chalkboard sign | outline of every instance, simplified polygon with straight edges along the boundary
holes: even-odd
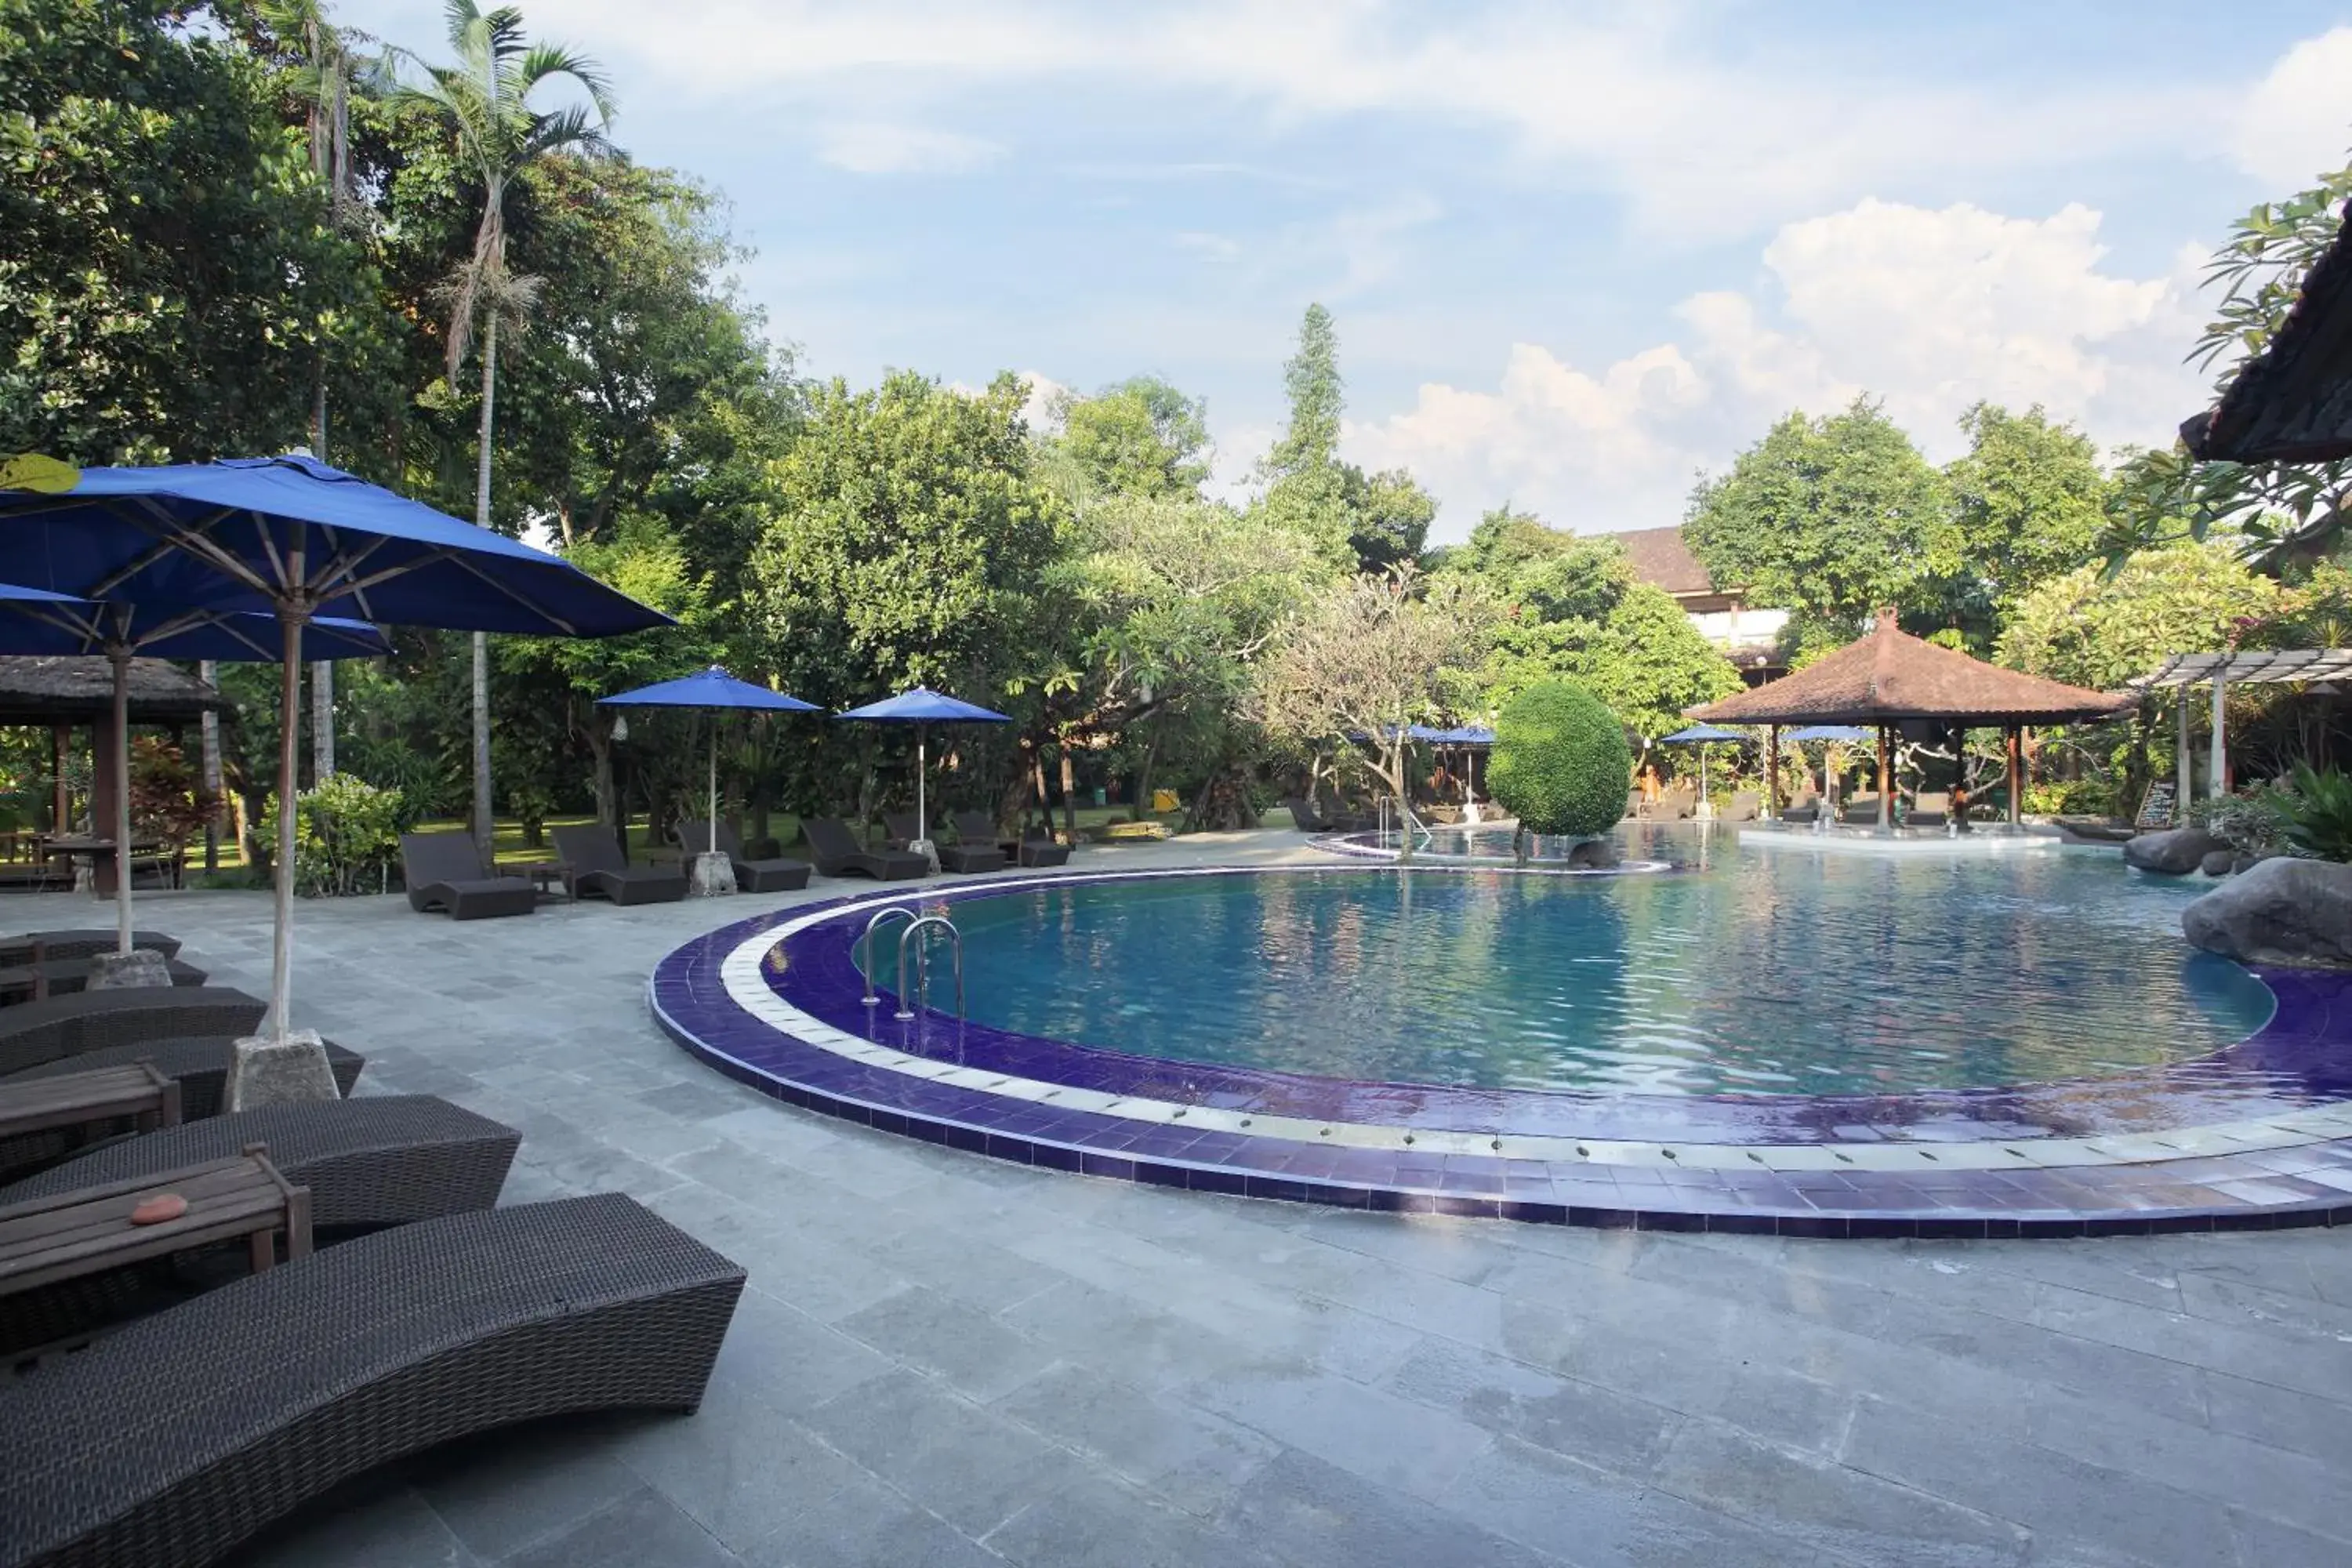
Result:
[[[2152,783],[2144,797],[2135,826],[2142,829],[2170,826],[2173,823],[2175,808],[2175,784],[2168,781]]]

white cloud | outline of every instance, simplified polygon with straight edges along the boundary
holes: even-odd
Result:
[[[1513,0],[1475,11],[1346,0],[1269,5],[1252,0],[1212,0],[1148,8],[1002,0],[872,0],[852,6],[789,0],[701,0],[650,9],[628,0],[548,0],[531,20],[693,90],[849,106],[883,95],[938,104],[992,89],[1024,91],[1047,81],[1126,94],[1158,92],[1209,116],[1239,104],[1279,125],[1376,112],[1500,130],[1519,156],[1549,170],[1571,164],[1625,197],[1647,228],[1674,235],[1729,234],[1853,198],[1858,192],[1987,171],[2076,163],[2119,153],[2197,156],[2227,139],[2242,90],[2206,85],[2187,70],[2169,79],[2105,80],[2063,72],[2035,89],[1953,84],[1823,58],[1797,47],[1735,53],[1678,7],[1640,7],[1612,15]]]
[[[858,174],[877,174],[963,173],[986,164],[1002,155],[1002,147],[991,142],[960,133],[882,122],[853,122],[828,127],[821,133],[818,151],[822,162]]]
[[[2352,26],[2339,26],[2324,35],[2299,43],[2287,52],[2250,94],[2239,116],[2231,147],[2243,169],[2284,192],[2306,187],[2322,173],[2344,167],[2352,140],[2352,99],[2345,86],[2352,78]]]
[[[2010,217],[1961,203],[1937,211],[1867,200],[1839,214],[1784,226],[1763,249],[1769,296],[1709,290],[1683,301],[1680,341],[1645,349],[1592,374],[1537,344],[1515,344],[1494,392],[1424,384],[1413,406],[1394,417],[1349,426],[1347,449],[1362,462],[1408,465],[1448,503],[1441,531],[1458,538],[1482,510],[1508,499],[1565,526],[1606,530],[1678,521],[1695,469],[1720,469],[1790,408],[1827,413],[1865,392],[1879,397],[1935,461],[1958,454],[1957,416],[1979,398],[2020,407],[2038,402],[2108,444],[2162,441],[2203,396],[2200,377],[2179,363],[2195,325],[2193,251],[2163,278],[2133,279],[2104,271],[2098,215],[2074,205],[2042,219]]]

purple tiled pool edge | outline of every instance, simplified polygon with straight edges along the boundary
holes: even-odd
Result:
[[[863,1009],[843,910],[889,896],[882,888],[731,923],[667,954],[647,985],[656,1025],[706,1065],[782,1101],[894,1133],[1021,1163],[1197,1191],[1401,1213],[1469,1215],[1544,1223],[1822,1236],[2080,1236],[2352,1222],[2352,1138],[2095,1165],[1937,1169],[1936,1149],[1958,1138],[2020,1140],[2049,1135],[2048,1116],[2015,1088],[1868,1102],[1784,1096],[1759,1120],[1748,1100],[1729,1121],[1701,1111],[1676,1124],[1644,1125],[1640,1136],[1697,1142],[1739,1127],[1765,1149],[1875,1142],[1918,1153],[1916,1169],[1846,1168],[1743,1170],[1633,1163],[1342,1146],[1111,1115],[1007,1097],[870,1064],[790,1034],[745,1008],[720,973],[728,955],[764,931],[815,920],[766,954],[761,976],[777,995],[825,1026],[954,1068],[1059,1082],[1075,1067],[1087,1088],[1243,1110],[1276,1096],[1282,1113],[1343,1118],[1370,1107],[1395,1126],[1431,1114],[1461,1125],[1463,1095],[1407,1086],[1355,1084],[1126,1056],[925,1017],[886,1042],[890,1008]],[[2171,1068],[2156,1084],[2208,1121],[2333,1103],[2352,1097],[2352,976],[2264,972],[2280,1005],[2266,1027],[2217,1057]],[[1534,1130],[1497,1120],[1505,1132],[1608,1140],[1628,1135],[1612,1096],[1485,1095],[1480,1114],[1546,1111]],[[940,905],[1003,891],[1006,879],[909,889],[892,901]],[[2050,1096],[2080,1096],[2084,1085],[2039,1087]],[[2095,1114],[2075,1131],[2104,1135]]]

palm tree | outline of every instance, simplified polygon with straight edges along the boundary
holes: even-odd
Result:
[[[511,184],[541,160],[566,155],[597,155],[610,151],[603,133],[614,110],[608,83],[594,62],[565,47],[527,42],[520,11],[509,5],[483,14],[473,0],[446,0],[447,40],[457,61],[443,67],[417,62],[425,79],[404,89],[405,97],[431,107],[450,123],[460,158],[482,183],[483,205],[472,255],[457,268],[445,287],[449,308],[446,368],[453,384],[479,329],[481,377],[477,477],[477,522],[489,527],[497,360],[500,326],[518,331],[537,298],[541,280],[507,270],[504,200]],[[493,830],[488,716],[487,637],[478,632],[473,637],[473,826],[487,859]],[[540,111],[529,103],[535,90],[556,79],[567,79],[586,92],[591,103]]]
[[[331,221],[341,229],[361,229],[368,223],[368,209],[357,197],[351,169],[349,116],[352,95],[372,74],[367,64],[352,52],[344,33],[328,22],[322,0],[262,0],[256,9],[271,34],[297,55],[301,64],[292,74],[293,86],[303,101],[312,174],[328,189]],[[311,664],[314,776],[322,779],[334,773],[333,664],[321,659]],[[328,365],[322,345],[313,395],[313,452],[322,462],[328,459]]]

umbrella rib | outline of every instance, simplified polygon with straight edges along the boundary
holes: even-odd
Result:
[[[388,542],[385,536],[377,535],[355,553],[332,555],[325,568],[312,578],[319,599],[322,600],[343,593],[358,591],[347,584],[375,551]],[[368,581],[381,581],[380,576]]]
[[[463,555],[453,552],[449,557],[452,563],[525,609],[560,628],[562,635],[576,635],[574,625],[569,620],[552,614],[526,595],[488,575]]]

